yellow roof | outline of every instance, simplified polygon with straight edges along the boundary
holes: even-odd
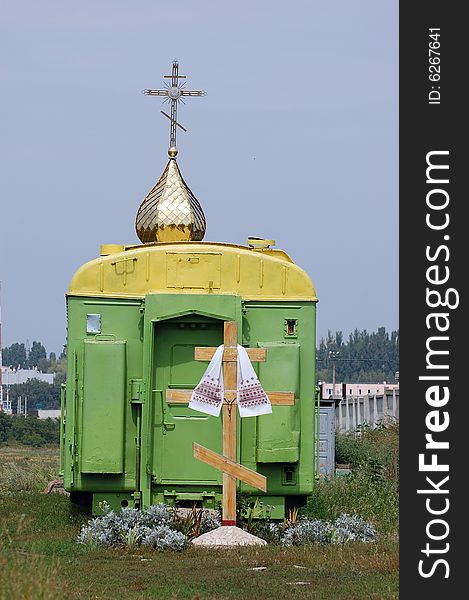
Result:
[[[101,256],[81,266],[76,272],[69,286],[68,295],[81,296],[99,296],[129,298],[139,298],[151,293],[200,293],[235,294],[247,299],[271,300],[286,299],[317,301],[315,289],[307,274],[295,264],[284,251],[273,248],[257,249],[231,244],[207,242],[172,242],[139,245],[135,246],[107,245],[101,246]]]

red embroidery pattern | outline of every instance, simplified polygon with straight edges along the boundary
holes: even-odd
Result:
[[[252,407],[266,405],[270,404],[268,399],[258,379],[254,377],[252,377],[240,382],[240,386],[238,400],[240,405],[244,407]]]
[[[205,378],[195,387],[193,394],[193,399],[199,402],[214,406],[218,406],[222,400],[222,389],[215,378],[211,377],[212,378]]]

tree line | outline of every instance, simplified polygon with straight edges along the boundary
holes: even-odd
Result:
[[[393,331],[389,334],[384,327],[380,327],[376,332],[369,333],[365,330],[361,331],[355,329],[349,336],[348,340],[344,341],[343,333],[337,330],[334,335],[330,330],[326,337],[321,339],[317,352],[317,377],[318,381],[332,382],[334,361],[336,369],[336,382],[358,383],[362,382],[371,383],[395,383],[397,374],[399,370],[399,330]]]
[[[34,340],[29,352],[24,343],[15,343],[2,349],[2,358],[3,366],[7,366],[13,369],[31,369],[35,368],[44,373],[51,372],[55,372],[56,365],[56,361],[65,359],[66,351],[65,346],[58,359],[53,351],[48,355],[46,349],[42,343]]]
[[[49,419],[40,420],[31,416],[26,417],[20,416],[10,416],[0,411],[0,444],[4,442],[17,443],[39,447],[48,444],[54,444],[59,443],[60,427],[59,419]]]

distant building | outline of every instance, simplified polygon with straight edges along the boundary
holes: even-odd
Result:
[[[339,432],[355,431],[358,426],[365,424],[375,426],[384,422],[399,422],[399,384],[389,384],[385,382],[379,384],[373,383],[335,383],[321,382],[319,386],[322,399],[334,401],[335,405],[335,426]]]
[[[0,379],[2,383],[0,394],[0,412],[4,412],[8,414],[12,414],[12,406],[9,397],[10,385],[23,384],[32,379],[36,379],[50,384],[54,384],[55,373],[43,373],[35,369],[12,369],[9,367],[2,366]],[[22,405],[24,406],[23,410],[26,411],[26,405]]]
[[[335,424],[337,429],[342,432],[347,432],[356,431],[360,426],[365,425],[373,427],[383,424],[395,423],[399,421],[399,387],[395,385],[386,386],[383,393],[348,396],[341,398],[339,402],[336,406],[336,415]]]
[[[328,398],[331,396],[343,398],[370,395],[380,395],[384,394],[385,390],[399,389],[399,384],[389,384],[385,382],[377,384],[378,383],[338,383],[334,384],[325,382],[320,383],[321,395],[322,398]]]
[[[2,367],[2,379],[3,385],[7,386],[26,383],[30,379],[35,379],[46,382],[50,384],[54,383],[55,373],[43,373],[35,369],[19,369],[15,370],[8,367]]]
[[[59,409],[38,409],[34,410],[31,410],[29,414],[37,417],[40,419],[45,419],[49,418],[54,419],[60,419],[61,415],[61,410]]]

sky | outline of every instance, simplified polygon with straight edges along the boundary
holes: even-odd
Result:
[[[208,92],[204,98],[191,98],[178,110],[178,120],[188,131],[178,133],[178,163],[184,178],[202,205],[208,222],[205,240],[245,244],[249,235],[275,240],[311,278],[318,294],[317,342],[330,331],[342,331],[346,338],[353,329],[374,331],[383,325],[389,332],[398,329],[398,1],[354,0],[241,1],[181,0],[177,2],[104,0],[59,1],[5,0],[0,25],[0,165],[0,269],[3,347],[18,342],[42,341],[48,352],[60,352],[66,340],[66,290],[77,267],[99,255],[100,243],[138,243],[133,223],[140,203],[159,178],[167,162],[169,123],[159,110],[166,110],[160,99],[141,94],[144,88],[161,88],[174,58],[179,61],[179,73],[187,76],[187,87]]]

